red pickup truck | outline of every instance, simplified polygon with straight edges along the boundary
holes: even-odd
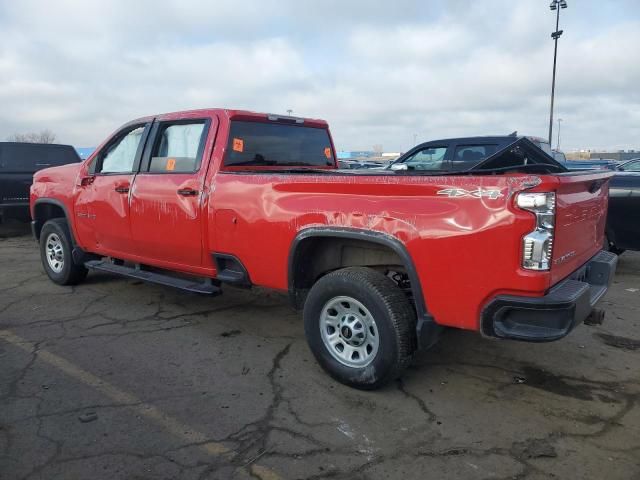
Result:
[[[616,256],[602,250],[610,172],[570,172],[526,138],[516,138],[469,169],[450,171],[442,167],[447,148],[421,150],[421,168],[377,170],[339,170],[329,128],[325,121],[212,108],[140,118],[121,127],[83,163],[38,171],[31,189],[31,213],[45,271],[54,282],[65,286],[83,281],[89,268],[214,295],[224,283],[245,287],[254,285],[288,292],[295,308],[302,308],[307,341],[321,366],[337,380],[357,388],[374,389],[399,376],[417,349],[432,346],[443,326],[474,330],[491,337],[531,341],[556,341],[595,312],[594,305],[605,294],[615,272]]]

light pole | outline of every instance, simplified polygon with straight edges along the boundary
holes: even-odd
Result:
[[[292,109],[289,109],[287,110],[288,116],[292,116],[291,115],[293,111]]]
[[[558,125],[557,143],[556,150],[560,151],[560,142],[561,126],[561,122],[564,120],[560,118],[557,119]]]
[[[566,0],[552,0],[550,4],[550,9],[556,11],[556,30],[551,34],[551,38],[555,41],[554,49],[553,72],[552,82],[551,99],[549,130],[549,143],[551,146],[552,138],[553,118],[554,100],[555,86],[556,68],[557,50],[558,40],[564,31],[558,29],[559,25],[559,17],[561,9],[567,8]]]

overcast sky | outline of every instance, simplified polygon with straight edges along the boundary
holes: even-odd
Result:
[[[324,118],[330,122],[337,149],[351,150],[369,149],[380,143],[386,151],[404,151],[413,145],[414,133],[419,141],[453,136],[519,133],[547,137],[553,48],[550,32],[555,28],[555,14],[548,9],[549,0],[337,1],[268,0],[132,1],[0,0],[0,141],[12,134],[51,128],[61,142],[82,146],[95,146],[122,123],[142,115],[194,108],[223,107],[282,113],[291,108],[295,115]],[[559,46],[555,116],[563,119],[561,149],[581,148],[640,149],[640,0],[568,0],[569,8],[561,12],[562,37]]]

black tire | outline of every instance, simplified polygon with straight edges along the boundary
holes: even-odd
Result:
[[[40,235],[40,251],[42,263],[45,271],[50,279],[55,283],[61,285],[74,285],[79,283],[86,278],[88,271],[84,265],[75,263],[72,254],[72,238],[65,218],[55,218],[46,222],[42,228]],[[61,257],[62,261],[59,270],[54,269],[47,258],[48,245],[52,240],[56,240],[61,247]]]
[[[605,233],[605,235],[603,245],[603,249],[611,252],[617,255],[621,255],[626,250],[617,248],[613,242],[611,242],[607,233]]]
[[[410,362],[415,349],[416,321],[415,311],[406,295],[390,278],[372,269],[360,267],[349,267],[329,273],[316,282],[311,289],[306,300],[303,313],[306,338],[312,352],[323,369],[336,380],[351,387],[367,390],[376,389],[398,378]],[[349,366],[336,359],[323,339],[320,327],[326,304],[342,296],[350,297],[365,306],[375,321],[378,335],[378,344],[377,351],[368,364],[362,367]]]

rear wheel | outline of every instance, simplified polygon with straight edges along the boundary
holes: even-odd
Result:
[[[40,235],[40,250],[42,263],[46,273],[53,282],[62,285],[73,285],[78,283],[85,279],[88,272],[83,264],[77,264],[74,260],[72,254],[72,244],[71,237],[66,220],[62,218],[55,218],[46,222],[42,228]]]
[[[320,279],[311,289],[304,306],[305,333],[310,348],[323,369],[341,383],[360,389],[376,389],[398,377],[410,362],[415,343],[415,313],[406,295],[390,278],[372,269],[359,267],[350,267],[330,273]]]

